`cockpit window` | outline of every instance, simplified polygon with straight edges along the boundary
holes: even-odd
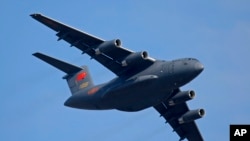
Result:
[[[188,60],[196,60],[198,59],[192,58],[188,58]]]
[[[174,62],[186,62],[188,59],[188,61],[191,60],[198,60],[194,58],[181,58],[183,59],[178,59],[171,61]]]

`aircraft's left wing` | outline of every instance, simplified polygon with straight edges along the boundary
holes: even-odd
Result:
[[[182,103],[172,106],[167,106],[169,105],[167,100],[165,101],[162,102],[162,103],[155,106],[154,107],[160,114],[162,116],[166,119],[166,123],[169,123],[172,127],[174,132],[175,131],[180,137],[180,141],[185,139],[185,138],[189,141],[204,141],[194,120],[186,121],[188,122],[183,121],[183,120],[182,116],[190,111],[186,103],[187,102]],[[176,93],[180,91],[178,88],[177,90],[173,91]],[[188,120],[189,117],[186,116],[184,120]]]
[[[133,71],[129,71],[135,73],[141,69],[142,69],[151,65],[154,61],[152,58],[146,58],[147,56],[146,52],[136,53],[120,46],[121,44],[120,40],[118,39],[116,40],[106,41],[94,36],[76,29],[72,27],[66,25],[50,18],[40,14],[32,14],[31,16],[38,21],[44,24],[50,28],[57,32],[58,40],[64,40],[70,44],[70,46],[74,46],[79,49],[84,53],[87,53],[90,57],[94,59],[110,70],[117,75],[120,76],[124,74],[130,69],[133,67],[128,67],[128,63],[133,63],[134,59],[139,56],[146,57],[140,60],[142,60],[142,62],[137,62],[135,66],[134,64]],[[127,57],[128,61],[126,63],[126,59]]]

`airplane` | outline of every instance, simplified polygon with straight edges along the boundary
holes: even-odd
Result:
[[[191,90],[181,91],[180,88],[191,81],[203,71],[204,67],[196,58],[183,58],[169,61],[161,60],[157,60],[149,56],[146,51],[136,52],[130,50],[123,47],[120,39],[104,40],[84,32],[38,13],[29,15],[33,18],[57,32],[58,40],[63,40],[69,43],[71,47],[75,47],[82,51],[82,54],[86,54],[104,66],[116,75],[117,77],[103,84],[95,85],[94,84],[87,66],[79,67],[44,54],[39,52],[34,53],[33,55],[67,74],[63,77],[67,82],[72,95],[65,101],[64,105],[69,107],[81,109],[94,110],[105,110],[116,109],[121,111],[132,112],[140,111],[152,107],[159,112],[160,116],[166,119],[166,123],[168,123],[179,136],[181,140],[187,139],[189,141],[203,141],[203,138],[195,122],[196,119],[202,118],[205,114],[205,110],[203,109],[190,110],[186,102],[194,98],[195,96],[195,91]]]

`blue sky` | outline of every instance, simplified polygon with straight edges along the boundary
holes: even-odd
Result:
[[[99,140],[105,141],[116,140],[122,141],[133,140],[142,140],[149,141],[156,140],[163,141],[179,139],[170,126],[164,124],[164,119],[152,108],[133,113],[121,112],[116,110],[104,111],[91,111],[74,109],[63,106],[64,101],[70,96],[70,92],[65,81],[61,79],[64,74],[32,56],[32,53],[39,51],[72,63],[76,65],[88,65],[95,83],[102,83],[116,76],[105,68],[76,49],[72,48],[64,41],[58,42],[54,32],[31,18],[30,14],[38,12],[107,40],[118,38],[122,40],[123,46],[135,51],[147,50],[152,58],[169,60],[186,57],[193,57],[199,59],[205,66],[203,73],[181,90],[196,90],[196,99],[188,102],[191,109],[202,108],[206,109],[206,116],[202,119],[196,121],[205,140],[223,141],[229,140],[229,124],[250,124],[249,98],[250,61],[250,2],[246,0],[237,1],[229,0],[222,0],[200,1],[196,0],[182,1],[110,1],[101,2],[81,0],[61,2],[45,0],[41,2],[24,0],[25,1],[3,0],[0,6],[1,28],[0,41],[1,87],[0,92],[1,96],[0,109],[0,140],[8,141],[33,140],[39,141],[50,140],[68,141]]]

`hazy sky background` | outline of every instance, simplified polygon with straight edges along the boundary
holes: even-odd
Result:
[[[25,0],[21,1],[3,0],[0,6],[1,27],[0,25],[0,45],[1,82],[0,89],[1,98],[0,107],[0,141],[25,141],[29,140],[42,141],[83,141],[87,140],[96,141],[108,141],[113,140],[124,141],[133,140],[154,141],[177,141],[179,137],[168,124],[164,124],[164,119],[152,108],[133,113],[123,112],[115,110],[103,111],[91,111],[74,109],[63,106],[64,102],[71,94],[65,81],[61,79],[64,74],[34,57],[30,54],[39,51],[77,65],[88,65],[95,83],[102,83],[116,76],[86,55],[81,55],[80,51],[74,48],[69,48],[69,44],[63,41],[57,42],[56,33],[28,16],[33,13],[40,13],[107,40],[118,38],[122,40],[123,46],[135,51],[147,51],[152,58],[168,60],[186,57],[193,57],[198,59],[205,65],[205,71],[181,90],[196,90],[196,98],[188,103],[191,109],[204,108],[207,115],[202,119],[196,121],[205,141],[229,141],[229,124],[250,124],[250,88],[249,84],[250,76],[250,0],[219,0],[201,1],[197,0],[179,1],[162,0],[148,1],[93,1],[89,0],[61,1],[53,1],[45,0],[41,2]]]

